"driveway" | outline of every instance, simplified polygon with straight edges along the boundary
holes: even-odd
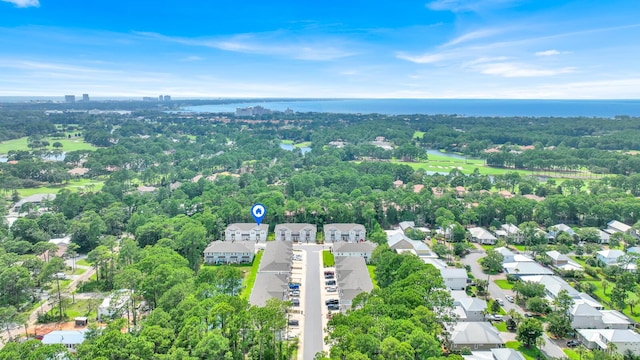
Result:
[[[300,245],[295,245],[294,249],[303,251],[303,266],[304,280],[302,284],[302,288],[304,303],[304,311],[303,332],[301,340],[302,351],[298,353],[302,355],[301,359],[314,359],[316,353],[322,351],[324,340],[323,338],[321,292],[321,253],[324,246],[313,244],[302,244]]]
[[[478,260],[486,255],[485,252],[475,248],[475,250],[460,261],[465,265],[469,265],[471,269],[471,272],[475,278],[480,279],[489,280],[489,294],[492,298],[505,300],[503,308],[508,312],[509,310],[514,309],[520,313],[526,313],[519,305],[506,301],[505,295],[513,295],[512,290],[504,290],[498,287],[493,281],[497,278],[504,278],[504,275],[493,275],[489,276],[483,272]],[[567,358],[567,356],[560,347],[555,344],[546,334],[542,334],[546,344],[539,349],[549,357],[558,358]]]

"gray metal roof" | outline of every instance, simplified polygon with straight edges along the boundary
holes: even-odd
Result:
[[[245,253],[249,252],[253,253],[255,250],[255,242],[245,241],[244,242],[240,241],[233,242],[223,241],[214,241],[205,248],[204,253],[217,253],[221,252],[236,253]]]
[[[323,230],[324,232],[331,231],[333,228],[342,232],[349,232],[353,230],[365,231],[365,230],[364,226],[360,224],[350,223],[335,223],[331,224],[328,224],[324,225]]]
[[[284,229],[284,230],[297,231],[301,231],[307,229],[314,231],[318,231],[316,225],[307,223],[284,223],[282,224],[277,224],[275,227],[274,232],[278,232]]]
[[[289,241],[269,241],[266,245],[259,267],[259,272],[290,272],[292,266],[291,262],[292,250],[292,243]]]
[[[258,272],[256,278],[253,289],[252,289],[249,301],[251,305],[260,306],[264,306],[269,299],[274,298],[283,300],[287,293],[289,278],[287,274],[266,273]]]
[[[376,244],[369,242],[357,242],[353,243],[349,242],[336,242],[333,246],[334,252],[362,252],[367,253],[372,252],[376,249]]]
[[[43,336],[42,340],[42,344],[53,344],[74,345],[81,344],[85,340],[85,336],[86,330],[60,330],[58,331],[53,331]]]
[[[362,292],[369,292],[373,290],[373,286],[364,258],[360,257],[338,257],[335,259],[336,263],[336,275],[338,286],[340,290],[340,297],[343,302],[349,302],[357,295]]]
[[[269,226],[270,225],[262,223],[259,227],[256,223],[232,223],[234,224],[229,224],[226,229],[226,231],[249,231],[253,230],[260,231],[260,230],[264,231],[268,231]]]
[[[505,343],[501,338],[497,329],[487,322],[457,322],[451,331],[451,335],[450,339],[453,344],[460,345],[489,344],[503,345]]]

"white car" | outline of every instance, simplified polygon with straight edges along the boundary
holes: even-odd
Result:
[[[326,286],[326,291],[329,292],[337,292],[337,287],[333,286],[328,286],[327,288]]]
[[[512,303],[514,303],[514,299],[513,296],[509,295],[507,295],[506,294],[505,299],[508,301]]]

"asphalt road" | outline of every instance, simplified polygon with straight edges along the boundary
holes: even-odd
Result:
[[[316,353],[322,351],[324,342],[322,324],[322,313],[321,294],[322,288],[320,271],[321,267],[320,259],[323,245],[302,245],[299,248],[306,252],[305,256],[306,276],[302,286],[305,293],[304,315],[303,356],[303,360],[311,360],[315,358]]]
[[[506,301],[505,295],[513,295],[513,292],[509,290],[503,290],[496,285],[493,281],[498,275],[494,275],[490,277],[489,288],[489,293],[492,298],[497,299],[501,299],[505,302],[503,307],[507,313],[510,309],[514,309],[523,315],[526,311],[516,304]],[[462,264],[471,266],[471,272],[475,278],[487,280],[489,275],[484,274],[478,260],[486,255],[484,251],[477,249],[476,250],[461,260]],[[546,343],[539,349],[549,357],[558,358],[567,358],[567,356],[558,345],[555,344],[546,334],[542,335]],[[500,277],[504,277],[502,274]]]

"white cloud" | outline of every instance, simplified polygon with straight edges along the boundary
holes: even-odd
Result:
[[[553,56],[561,54],[558,50],[552,49],[551,50],[541,51],[535,53],[536,56]]]
[[[245,53],[277,56],[301,60],[324,61],[329,61],[356,55],[356,52],[347,50],[334,45],[343,42],[338,39],[293,41],[289,40],[288,42],[281,39],[284,35],[279,32],[256,34],[241,34],[222,39],[196,39],[166,36],[161,34],[141,32],[136,32],[136,34],[150,38],[193,46],[199,46],[213,48],[227,51]]]
[[[436,11],[468,12],[478,12],[487,9],[499,8],[511,5],[513,3],[519,0],[435,0],[425,5],[430,9]]]
[[[480,30],[467,33],[456,38],[450,41],[442,46],[451,46],[470,41],[488,37],[494,35],[501,33],[502,31],[498,29],[488,29],[484,30]]]
[[[188,56],[184,58],[181,59],[181,61],[186,62],[192,62],[199,61],[203,60],[203,58],[199,56],[191,55],[193,56]]]
[[[39,7],[40,5],[39,0],[0,0],[1,1],[11,3],[15,5],[16,7],[20,8],[35,7]]]
[[[429,53],[421,55],[411,55],[403,52],[399,52],[395,54],[397,58],[419,64],[429,64],[436,63],[456,57],[457,56],[451,53]]]
[[[531,65],[512,62],[499,62],[495,63],[483,63],[472,67],[483,74],[510,78],[521,77],[544,77],[570,73],[575,71],[575,68],[570,67],[566,67],[555,69],[548,69],[536,67]]]

